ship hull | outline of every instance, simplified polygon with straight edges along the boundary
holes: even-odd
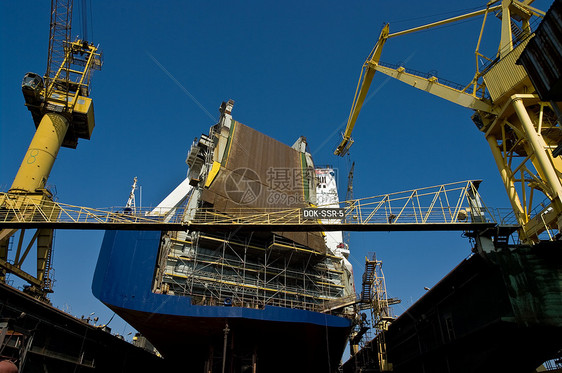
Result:
[[[269,306],[256,309],[241,307],[192,305],[190,297],[153,293],[152,285],[161,236],[161,232],[119,231],[107,231],[104,238],[94,277],[92,289],[95,296],[150,340],[167,361],[179,366],[189,367],[189,372],[221,370],[224,363],[228,371],[259,371],[272,372],[292,370],[305,372],[324,371],[335,371],[339,365],[351,327],[351,322],[347,318],[311,311]]]
[[[90,324],[89,319],[78,319],[48,304],[5,284],[0,284],[0,343],[2,347],[0,361],[7,359],[16,362],[20,373],[45,372],[71,373],[80,372],[117,372],[121,373],[132,372],[165,371],[170,368],[164,360],[111,334],[109,329]]]
[[[385,343],[388,363],[392,364],[393,372],[532,372],[543,362],[554,357],[562,348],[560,336],[562,332],[562,242],[544,242],[533,246],[517,246],[498,248],[495,252],[476,254],[462,262],[390,325],[383,339],[379,336],[368,343],[362,350],[343,365],[343,373],[353,373],[359,367],[365,371],[380,371],[377,352],[381,342]]]

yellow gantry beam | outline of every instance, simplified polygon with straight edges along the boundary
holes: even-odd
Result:
[[[559,176],[562,171],[562,161],[558,158],[553,157],[551,151],[556,144],[557,137],[551,138],[552,128],[544,120],[544,112],[548,105],[540,102],[538,96],[533,94],[516,94],[510,96],[495,119],[486,130],[485,135],[493,155],[512,206],[517,221],[520,226],[519,236],[522,241],[528,243],[538,242],[540,234],[552,230],[560,230],[562,213],[562,183]],[[548,202],[544,201],[535,201],[543,204],[539,211],[532,211],[536,204],[534,200],[537,191],[546,196]]]
[[[392,68],[378,64],[373,67],[374,70],[396,79],[413,87],[427,92],[433,95],[447,100],[464,107],[488,113],[495,113],[496,109],[488,101],[476,96],[475,92],[469,93],[440,83],[437,77],[426,78],[407,72],[404,67]]]

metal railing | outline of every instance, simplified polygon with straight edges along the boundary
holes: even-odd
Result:
[[[438,79],[437,82],[443,85],[465,93],[473,95],[480,99],[490,99],[490,95],[486,92],[484,92],[480,89],[474,90],[474,86],[472,84],[462,85],[462,84],[445,79],[438,76],[436,71],[428,72],[423,72],[409,68],[407,68],[401,64],[395,64],[383,62],[379,62],[378,64],[384,67],[390,68],[395,70],[399,68],[403,68],[405,73],[412,75],[418,76],[427,79],[434,77]]]
[[[242,205],[238,208],[221,211],[210,208],[199,208],[194,211],[187,211],[182,208],[173,208],[173,215],[159,215],[150,209],[137,209],[133,211],[126,211],[122,208],[98,209],[77,206],[38,199],[31,195],[0,193],[0,228],[21,228],[28,226],[74,229],[196,230],[203,230],[207,228],[238,229],[267,229],[281,227],[291,230],[419,230],[427,229],[440,230],[462,229],[471,227],[495,225],[503,221],[498,215],[499,210],[493,210],[485,206],[477,190],[478,181],[465,181],[340,202],[339,206],[344,212],[343,219],[308,219],[304,217],[302,208],[256,208]],[[329,206],[314,206],[314,208],[333,208],[333,204]]]

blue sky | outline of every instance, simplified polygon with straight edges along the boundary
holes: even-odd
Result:
[[[397,1],[254,1],[236,2],[174,1],[160,2],[136,1],[92,2],[91,40],[104,50],[104,67],[94,75],[92,95],[95,105],[96,126],[90,141],[81,140],[76,150],[62,148],[48,182],[56,187],[59,202],[94,207],[124,206],[134,176],[142,185],[142,206],[156,206],[186,175],[185,155],[193,139],[208,132],[222,100],[235,99],[233,118],[290,145],[301,135],[307,137],[316,165],[330,164],[339,170],[340,191],[345,194],[348,161],[332,154],[348,116],[361,66],[374,44],[384,23],[389,21],[391,33],[484,7],[485,2],[436,0],[431,2]],[[473,112],[377,74],[370,89],[373,96],[364,106],[355,128],[351,159],[355,162],[354,197],[363,197],[469,179],[484,179],[480,191],[487,206],[509,207],[501,181],[486,141],[469,118]],[[28,70],[42,75],[46,67],[49,27],[49,1],[2,1],[0,16],[0,190],[8,190],[35,130],[21,93],[21,79]],[[365,255],[373,251],[383,261],[389,295],[404,302],[394,310],[400,313],[470,253],[469,242],[458,233],[409,233],[354,233],[351,237],[351,254],[359,290]],[[474,53],[482,18],[388,40],[380,60],[389,63],[407,62],[405,66],[460,83],[469,83],[474,73]],[[95,312],[105,323],[113,314],[91,295],[90,286],[103,232],[81,231],[56,231],[54,266],[56,270],[55,292],[51,297],[53,304],[78,316]],[[486,54],[493,58],[499,41],[499,21],[490,18],[484,43]],[[111,323],[117,333],[127,333],[132,330],[117,319]],[[80,34],[79,2],[76,3],[73,35]],[[536,1],[533,6],[546,11],[552,1]],[[198,100],[198,106],[185,90]],[[175,81],[158,66],[163,66]]]

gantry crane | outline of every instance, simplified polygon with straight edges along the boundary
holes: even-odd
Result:
[[[541,101],[525,69],[517,61],[533,35],[530,21],[536,17],[543,17],[545,13],[531,6],[533,0],[492,0],[484,9],[403,31],[391,33],[388,24],[384,26],[376,44],[363,66],[343,139],[335,151],[335,155],[345,155],[353,142],[351,134],[375,73],[380,72],[429,93],[473,110],[472,120],[483,134],[490,147],[509,198],[516,219],[520,227],[518,234],[521,241],[529,244],[538,243],[540,233],[547,232],[552,239],[562,226],[562,160],[552,154],[562,138],[557,103]],[[387,65],[380,62],[382,49],[388,39],[463,20],[483,14],[483,21],[476,45],[476,71],[471,82],[464,86],[458,86],[433,76],[421,76],[400,66]],[[479,51],[487,18],[493,14],[501,19],[501,34],[497,55],[488,58]],[[478,62],[484,59],[488,62],[481,70]]]
[[[24,212],[32,200],[34,205],[44,206],[48,205],[56,209],[52,203],[53,195],[45,186],[60,147],[76,148],[79,138],[90,139],[95,124],[94,119],[93,103],[89,95],[92,71],[101,69],[102,59],[97,47],[85,40],[71,40],[72,0],[51,0],[50,30],[47,68],[44,77],[34,73],[28,73],[23,77],[22,90],[26,105],[31,113],[36,128],[36,132],[26,153],[17,174],[9,191],[0,197],[0,210],[7,210],[17,208]],[[29,282],[28,292],[44,300],[46,293],[53,291],[50,277],[53,234],[52,228],[40,228],[28,239],[24,238],[25,229],[6,229],[0,229],[0,281],[5,281],[7,271]],[[36,247],[37,257],[37,269],[34,275],[25,272],[21,267],[32,247]],[[19,235],[14,260],[8,260],[8,252],[18,231]]]

